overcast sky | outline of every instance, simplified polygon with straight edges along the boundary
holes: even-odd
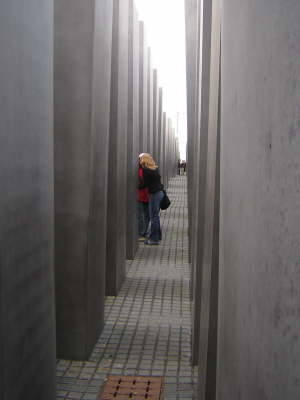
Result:
[[[186,80],[185,39],[184,0],[135,0],[139,15],[139,19],[144,21],[146,28],[147,42],[152,51],[152,58],[153,66],[158,69],[159,85],[163,87],[164,105],[164,109],[172,119],[175,129],[177,128],[177,114],[179,117],[179,133],[181,157],[185,159],[186,136]]]

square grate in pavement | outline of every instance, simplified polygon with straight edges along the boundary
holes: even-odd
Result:
[[[159,377],[137,376],[131,376],[109,375],[105,384],[102,392],[98,400],[125,400],[129,399],[136,400],[161,400],[161,395],[163,382],[163,378]]]

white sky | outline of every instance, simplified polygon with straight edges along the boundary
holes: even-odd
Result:
[[[173,125],[177,130],[177,117],[179,121],[179,137],[181,158],[186,159],[186,70],[185,47],[185,25],[184,0],[135,0],[139,15],[139,19],[144,21],[146,30],[146,36],[147,44],[151,47],[153,68],[157,68],[158,72],[159,85],[163,87],[164,109],[173,121]]]

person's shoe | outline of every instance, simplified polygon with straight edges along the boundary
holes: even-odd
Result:
[[[144,236],[140,236],[138,239],[139,242],[144,242],[145,241],[145,237]]]
[[[153,241],[149,239],[144,241],[145,245],[159,245],[159,242]]]

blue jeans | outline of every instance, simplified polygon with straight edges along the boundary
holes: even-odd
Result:
[[[150,220],[149,211],[149,203],[139,202],[138,203],[138,230],[139,236],[146,236],[148,233],[149,224]]]
[[[156,242],[157,242],[162,239],[161,238],[161,231],[159,214],[160,210],[160,204],[164,196],[164,195],[163,191],[158,191],[158,192],[150,194],[149,209],[151,225],[150,240]]]

